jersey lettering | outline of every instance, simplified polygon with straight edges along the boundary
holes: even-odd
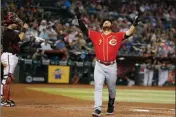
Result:
[[[101,37],[99,40],[99,45],[101,45],[102,41]]]

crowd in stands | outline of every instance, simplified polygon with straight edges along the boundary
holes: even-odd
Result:
[[[30,28],[26,31],[25,36],[24,42],[32,41],[36,42],[31,46],[33,50],[31,56],[27,56],[34,59],[43,58],[49,58],[45,55],[48,51],[57,50],[57,52],[61,53],[66,56],[59,58],[62,60],[66,60],[70,56],[70,53],[77,55],[83,53],[94,53],[92,44],[88,38],[83,35],[78,26],[77,20],[74,14],[74,10],[77,5],[80,9],[83,15],[83,20],[87,27],[94,30],[101,31],[101,27],[100,26],[102,19],[107,18],[111,19],[113,22],[113,31],[126,31],[131,26],[131,22],[134,18],[138,11],[142,11],[141,12],[142,17],[136,30],[136,33],[127,40],[123,41],[119,54],[121,56],[145,56],[168,57],[176,57],[176,51],[175,53],[176,43],[176,8],[174,7],[176,4],[174,0],[169,2],[162,0],[123,0],[120,2],[113,0],[71,0],[73,1],[67,0],[13,0],[13,2],[10,0],[2,0],[2,20],[8,11],[12,11],[16,13],[23,21],[29,24]],[[59,11],[60,9],[65,10],[64,12]]]

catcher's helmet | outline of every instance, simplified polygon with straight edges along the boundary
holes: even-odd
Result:
[[[22,20],[13,12],[8,12],[8,13],[5,19],[5,23],[6,25],[15,24],[13,23],[18,24],[22,22]]]

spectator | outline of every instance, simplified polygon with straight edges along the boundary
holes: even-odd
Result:
[[[63,40],[65,39],[61,38],[63,39],[59,39],[55,42],[54,46],[56,47],[56,50],[60,51],[61,54],[60,55],[61,60],[65,61],[66,60],[68,59],[69,55],[68,50],[65,45],[65,42]]]
[[[54,41],[58,40],[57,39],[58,34],[57,33],[55,30],[55,26],[53,24],[49,24],[51,25],[48,25],[47,29],[48,39]]]
[[[77,40],[76,39],[76,36],[78,33],[75,29],[74,27],[71,32],[68,36],[68,40],[70,47],[72,45],[73,41]]]
[[[32,59],[35,60],[42,60],[42,56],[44,52],[45,51],[43,51],[39,49],[33,54]]]
[[[86,45],[86,41],[83,39],[83,35],[82,34],[78,34],[80,35],[77,35],[76,39],[71,46],[72,49],[77,52],[81,52],[83,50],[91,51],[92,49],[87,47]]]
[[[46,29],[42,29],[44,30],[39,34],[39,37],[46,40],[49,39],[48,34]]]
[[[115,8],[113,7],[118,5],[117,2],[112,2],[112,0],[106,1],[97,1],[93,0],[89,1],[73,1],[67,0],[59,1],[59,0],[55,3],[44,1],[38,5],[38,2],[30,1],[32,2],[24,1],[13,1],[13,4],[6,2],[2,2],[2,18],[7,11],[12,11],[16,12],[23,20],[31,25],[31,29],[26,32],[26,40],[29,40],[31,36],[37,37],[39,35],[40,38],[53,40],[53,42],[57,41],[57,36],[61,34],[65,35],[64,43],[70,45],[65,47],[69,49],[72,44],[76,42],[76,36],[79,31],[74,27],[78,24],[77,19],[71,17],[67,18],[61,18],[60,16],[65,16],[65,14],[55,15],[55,13],[51,11],[44,12],[44,9],[40,8],[41,5],[50,6],[58,8],[65,8],[71,12],[74,13],[75,6],[79,6],[80,10],[83,14],[83,20],[86,26],[94,30],[100,31],[100,24],[101,20],[107,17],[111,18],[116,25],[112,28],[116,31],[125,31],[128,27],[135,15],[138,11],[136,10],[139,9],[142,13],[143,19],[138,28],[135,35],[132,40],[140,40],[137,42],[132,42],[129,40],[128,44],[123,45],[121,51],[120,49],[119,55],[133,56],[140,55],[153,55],[159,57],[176,57],[175,50],[175,46],[174,39],[174,35],[176,32],[175,26],[176,14],[176,9],[174,5],[171,1],[165,1],[161,0],[162,2],[154,0],[155,1],[146,1],[141,3],[139,0],[122,2],[121,5]],[[134,46],[129,50],[129,44],[133,45],[137,43],[138,44],[137,48],[140,50],[148,50],[143,52],[134,50]],[[46,18],[54,22],[47,22]],[[40,6],[36,7],[31,8],[31,6]],[[41,20],[40,24],[37,23]],[[15,7],[19,5],[19,8]],[[62,21],[59,19],[65,19]],[[144,45],[141,45],[141,41]],[[88,43],[86,42],[82,41],[84,43]],[[51,5],[56,4],[53,6]]]
[[[31,36],[34,37],[38,37],[39,36],[38,29],[38,25],[36,24],[34,24],[31,30]]]
[[[74,26],[78,26],[78,22],[76,17],[75,15],[74,19],[73,19],[71,24]]]
[[[65,0],[64,4],[64,8],[67,8],[65,9],[70,8],[71,4],[70,0]]]
[[[41,50],[52,50],[51,45],[49,44],[47,39],[44,39],[46,40],[42,43],[41,44]]]
[[[39,31],[41,32],[45,29],[47,28],[47,21],[46,20],[42,20],[39,27]]]
[[[55,42],[54,46],[55,44],[56,49],[62,49],[66,48],[65,43],[63,40],[64,39],[59,39]]]
[[[24,41],[25,39],[25,41],[29,41],[31,36],[31,27],[30,27],[26,30],[25,35]]]

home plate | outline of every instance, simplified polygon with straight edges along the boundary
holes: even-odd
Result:
[[[138,112],[149,112],[149,110],[139,109],[133,109],[133,111]]]

